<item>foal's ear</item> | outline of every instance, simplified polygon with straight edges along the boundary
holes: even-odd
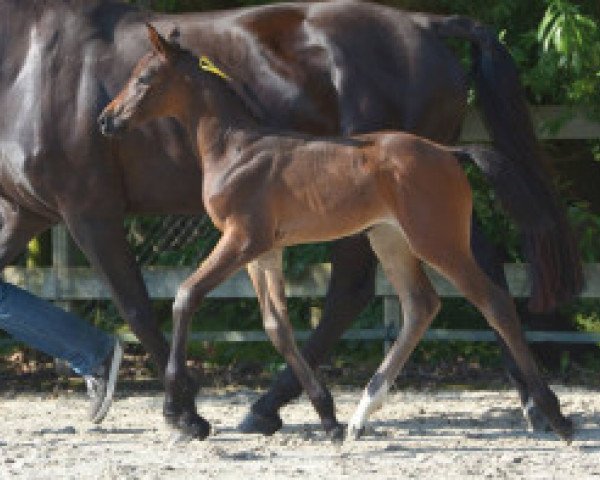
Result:
[[[147,23],[146,25],[148,30],[148,36],[154,50],[159,54],[165,58],[168,59],[173,50],[172,47],[166,39],[158,33],[158,32],[151,24]]]
[[[169,34],[168,39],[171,44],[179,46],[180,39],[181,37],[181,33],[178,27],[174,27]]]

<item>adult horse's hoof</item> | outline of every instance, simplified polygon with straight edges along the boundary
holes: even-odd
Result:
[[[250,411],[238,426],[239,431],[243,433],[259,433],[266,436],[270,436],[272,435],[283,427],[283,422],[278,414],[272,415],[264,415],[251,411]]]
[[[334,443],[343,443],[345,436],[345,430],[343,424],[338,424],[331,428],[326,431],[326,435],[329,440]]]
[[[574,432],[574,425],[571,419],[565,417],[561,417],[558,421],[553,423],[553,430],[565,441],[569,444],[571,443],[573,438]]]
[[[249,434],[258,433],[269,437],[282,428],[283,422],[278,414],[268,416],[251,411],[250,411],[239,425],[238,428],[242,433]]]
[[[538,406],[530,400],[523,408],[523,414],[525,419],[527,423],[528,430],[534,432],[547,432],[552,429],[546,417]]]
[[[164,415],[169,425],[170,425],[179,432],[178,442],[197,439],[198,440],[204,440],[210,433],[211,428],[210,423],[196,413],[190,412],[184,412],[177,416]]]

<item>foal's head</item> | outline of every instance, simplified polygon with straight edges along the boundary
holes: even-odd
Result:
[[[204,57],[201,61],[190,52],[182,48],[176,43],[167,40],[159,34],[153,26],[147,25],[149,38],[152,46],[152,51],[146,54],[138,63],[134,69],[129,80],[120,92],[102,112],[98,120],[102,133],[106,135],[116,135],[152,119],[169,116],[180,118],[189,102],[192,92],[202,87],[202,76],[227,76]]]

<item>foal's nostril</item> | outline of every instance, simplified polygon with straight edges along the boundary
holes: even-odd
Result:
[[[98,119],[98,123],[101,133],[105,135],[109,135],[113,133],[114,127],[114,123],[111,116],[105,114],[101,114]]]

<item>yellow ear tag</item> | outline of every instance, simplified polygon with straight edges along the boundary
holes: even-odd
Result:
[[[209,58],[205,56],[201,56],[199,60],[199,66],[201,70],[214,74],[226,80],[230,80],[230,77],[216,66]]]

